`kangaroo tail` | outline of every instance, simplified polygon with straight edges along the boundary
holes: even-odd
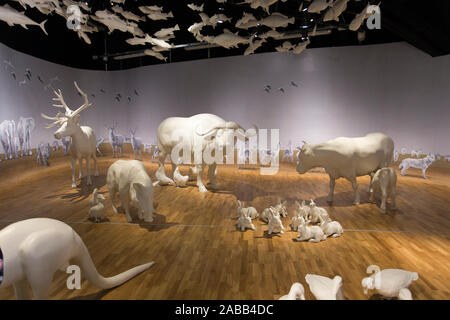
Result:
[[[102,289],[107,289],[115,287],[120,285],[124,283],[140,273],[151,267],[154,263],[153,261],[133,268],[119,274],[115,276],[106,278],[100,275],[97,270],[86,247],[83,242],[81,238],[75,233],[75,238],[78,243],[79,247],[79,254],[77,258],[81,268],[88,281],[96,287]]]

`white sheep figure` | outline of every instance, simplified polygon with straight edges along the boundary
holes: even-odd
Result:
[[[292,220],[291,221],[291,230],[296,231],[298,231],[298,227],[303,223],[309,218],[310,207],[306,205],[304,199],[301,204],[297,201],[295,201],[295,204],[296,208],[294,212],[294,216]]]
[[[304,241],[315,242],[319,242],[326,239],[327,238],[320,226],[307,226],[308,221],[306,221],[302,218],[303,220],[298,227],[298,231],[300,234],[296,239],[296,241]]]
[[[338,237],[342,235],[344,231],[341,225],[338,221],[330,221],[326,220],[321,217],[320,218],[320,227],[323,231],[326,237],[330,237],[330,236],[334,238]]]
[[[396,297],[402,300],[412,300],[412,295],[408,288],[412,282],[418,280],[418,273],[399,269],[388,269],[380,270],[379,266],[372,265],[367,268],[367,273],[375,273],[370,276],[362,279],[362,286],[364,290],[364,294],[368,294],[368,290],[376,290],[381,295],[389,298]]]
[[[238,206],[237,211],[239,215],[242,215],[242,213],[246,213],[251,219],[255,219],[260,215],[254,207],[243,207],[245,203],[238,200]]]
[[[90,218],[94,218],[95,222],[97,222],[101,220],[104,212],[105,210],[104,201],[105,203],[105,197],[101,194],[98,193],[98,189],[96,187],[93,192],[93,197],[89,200],[91,207],[88,213],[88,217]]]
[[[310,290],[313,294],[317,300],[345,300],[342,287],[342,278],[338,275],[331,279],[327,277],[322,276],[313,274],[308,274],[304,277],[309,286]]]
[[[173,173],[173,177],[177,187],[182,186],[186,186],[187,182],[189,178],[189,176],[185,176],[181,175],[181,174],[178,167],[177,166],[175,170]]]
[[[309,206],[310,208],[309,214],[309,218],[310,222],[314,224],[316,223],[320,223],[320,219],[322,218],[322,219],[331,221],[327,212],[324,208],[318,207],[317,206],[313,200],[311,198]]]
[[[284,227],[281,221],[280,215],[279,214],[276,210],[276,209],[271,207],[270,209],[269,207],[270,212],[268,224],[268,234],[277,233],[283,234],[284,232]]]
[[[288,294],[283,296],[278,299],[280,300],[305,300],[304,292],[304,288],[302,284],[298,282],[297,282],[292,285]]]
[[[255,226],[253,225],[252,220],[248,214],[247,212],[241,212],[241,214],[238,219],[237,222],[237,228],[241,230],[242,232],[246,230],[244,229],[250,229],[255,230]]]
[[[271,211],[269,210],[274,209],[274,207],[270,206],[272,207],[266,208],[264,209],[261,214],[260,219],[267,223],[269,222],[269,218],[271,213],[270,213]]]
[[[281,200],[282,199],[278,198],[278,202],[276,206],[274,207],[282,217],[287,217],[287,213],[286,206],[287,201],[281,202]]]
[[[374,189],[377,189],[377,191],[381,191],[381,198],[380,213],[386,213],[386,204],[387,198],[391,198],[391,210],[396,210],[396,186],[397,176],[395,171],[393,168],[389,168],[385,167],[378,170],[372,177],[369,187],[369,202],[374,203]]]
[[[292,231],[298,231],[299,227],[304,224],[306,224],[306,220],[305,219],[302,215],[298,214],[299,215],[294,216],[291,222],[290,226]]]

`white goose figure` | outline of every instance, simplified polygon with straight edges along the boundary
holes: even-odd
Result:
[[[280,300],[305,300],[304,292],[304,288],[302,284],[297,282],[291,286],[291,288],[288,294],[283,296],[278,299]]]
[[[317,300],[345,300],[343,293],[342,286],[342,279],[340,276],[336,276],[332,279],[322,276],[312,274],[308,274],[304,277],[309,286],[311,291]]]

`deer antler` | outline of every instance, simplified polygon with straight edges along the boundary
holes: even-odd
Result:
[[[42,113],[41,112],[41,116],[45,119],[49,120],[54,121],[53,123],[45,127],[48,128],[48,129],[54,127],[54,126],[59,124],[64,120],[65,116],[60,112],[59,111],[55,117],[50,117]]]
[[[70,116],[71,115],[73,111],[68,107],[64,100],[62,93],[60,89],[58,89],[58,93],[55,89],[54,92],[57,97],[51,100],[58,101],[62,104],[53,104],[53,106],[65,109],[65,114],[66,116]]]
[[[74,84],[78,91],[82,96],[84,99],[84,104],[77,109],[78,110],[73,111],[71,115],[69,116],[72,118],[77,115],[82,111],[93,104],[89,103],[87,94],[80,89],[76,81],[75,80]]]

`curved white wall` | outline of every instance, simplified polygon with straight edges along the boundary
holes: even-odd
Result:
[[[298,146],[303,139],[315,144],[338,136],[359,136],[370,132],[381,131],[393,136],[397,148],[405,147],[410,150],[420,148],[427,152],[450,154],[450,75],[450,56],[433,58],[404,43],[380,45],[315,49],[309,49],[299,56],[279,53],[262,54],[150,66],[126,71],[98,72],[79,70],[53,64],[22,54],[0,44],[0,61],[9,60],[16,66],[16,82],[2,64],[0,71],[0,121],[26,116],[34,116],[37,126],[32,139],[33,146],[42,141],[53,141],[51,130],[44,129],[45,120],[38,115],[42,112],[52,115],[57,111],[51,107],[53,92],[46,91],[37,79],[38,74],[45,80],[57,75],[62,81],[54,84],[61,89],[69,105],[76,106],[82,103],[73,86],[73,79],[89,94],[94,93],[96,98],[89,97],[94,105],[84,112],[82,123],[93,127],[98,136],[108,137],[104,124],[118,121],[120,134],[128,134],[128,128],[138,128],[138,135],[147,143],[156,142],[156,128],[163,119],[170,116],[187,116],[203,112],[215,113],[227,119],[237,121],[246,128],[254,124],[261,128],[279,128],[282,147],[291,139]],[[33,75],[32,81],[24,86],[19,86],[26,68],[30,68]],[[271,94],[264,91],[266,83],[273,87]],[[115,93],[122,93],[121,103],[115,100]],[[285,94],[277,91],[280,86],[286,89]],[[290,81],[295,81],[300,87],[291,86]],[[132,99],[131,104],[126,100],[129,95]],[[106,94],[101,94],[100,89],[107,90]],[[134,95],[134,89],[138,90],[139,96]]]

